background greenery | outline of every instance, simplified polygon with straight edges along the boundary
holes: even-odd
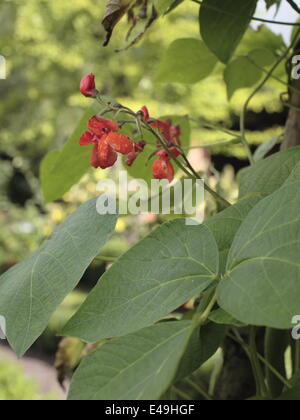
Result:
[[[194,85],[155,83],[155,75],[163,54],[180,33],[185,37],[199,37],[197,6],[186,1],[173,13],[158,20],[145,36],[143,42],[126,52],[116,53],[115,49],[123,45],[127,28],[126,21],[122,22],[115,33],[110,46],[104,49],[101,44],[105,35],[100,22],[104,7],[104,0],[78,0],[74,2],[63,2],[59,0],[0,0],[0,53],[7,58],[8,78],[0,81],[0,251],[0,271],[4,272],[7,268],[23,259],[39,245],[65,217],[80,204],[96,194],[95,184],[104,174],[92,171],[59,202],[45,205],[39,189],[39,169],[41,161],[48,151],[62,147],[89,103],[79,92],[78,87],[81,76],[92,71],[96,74],[98,87],[105,94],[116,98],[136,110],[146,103],[154,116],[166,114],[188,114],[215,123],[223,123],[232,129],[237,129],[240,109],[250,91],[242,88],[228,102],[226,88],[222,78],[223,66],[218,64],[212,76]],[[279,83],[272,81],[253,100],[247,117],[248,137],[256,144],[280,134],[285,120],[285,112],[278,97],[282,89]],[[44,350],[53,351],[56,345],[55,332],[76,309],[85,297],[85,290],[91,287],[103,271],[103,264],[96,262],[85,277],[83,290],[72,295],[53,318],[46,333],[38,344]],[[131,218],[123,218],[118,222],[116,234],[106,247],[103,255],[118,256],[152,228],[157,220],[140,218],[133,224]],[[238,167],[243,166],[244,153],[241,146],[233,145],[212,150],[214,164],[222,173],[223,189],[228,190],[233,178],[233,170],[225,166],[230,163]],[[212,130],[205,130],[195,127],[192,134],[192,143],[200,144],[224,140],[224,135]],[[265,30],[262,35],[280,43],[282,41]],[[250,44],[253,33],[250,29],[244,42]],[[285,69],[281,68],[277,75],[283,77]]]

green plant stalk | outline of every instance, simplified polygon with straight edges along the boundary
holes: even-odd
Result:
[[[283,385],[290,389],[292,388],[292,386],[287,379],[280,374],[263,356],[258,353],[257,354],[258,358],[266,367],[272,371],[275,376],[281,381]],[[250,357],[249,346],[240,338],[229,333],[228,336],[239,344],[241,345],[250,360]]]
[[[174,391],[178,396],[184,400],[192,400],[192,399],[188,394],[174,386],[172,387]]]
[[[202,326],[205,324],[209,317],[213,309],[217,302],[217,296],[218,295],[214,294],[208,305],[204,311],[199,316],[197,313],[193,320],[193,328],[197,328]]]
[[[235,133],[232,131],[222,126],[217,124],[218,125],[213,124],[203,121],[199,120],[195,118],[189,117],[189,120],[198,124],[199,125],[204,128],[211,129],[219,131],[224,132],[224,133],[234,137],[239,138],[239,134]]]
[[[250,103],[256,94],[262,89],[274,72],[284,59],[288,56],[289,52],[293,49],[298,39],[300,32],[300,27],[296,33],[290,46],[286,50],[279,58],[269,71],[264,79],[252,93],[247,100],[244,105],[241,113],[240,120],[240,127],[242,142],[247,152],[248,158],[252,166],[255,162],[249,146],[247,141],[246,136],[245,120],[247,111]]]
[[[260,18],[252,16],[242,15],[233,14],[233,13],[227,11],[221,10],[217,7],[206,4],[203,4],[203,1],[197,0],[190,0],[193,2],[197,4],[217,12],[220,12],[227,15],[237,17],[243,17],[243,18],[247,17],[252,20],[255,21],[266,23],[282,25],[293,26],[300,26],[300,24],[298,23],[279,21],[277,21]]]
[[[162,138],[161,137],[152,127],[147,124],[146,129],[152,133],[157,138],[164,149],[169,155],[176,163],[179,168],[188,176],[196,179],[197,180],[202,180],[202,179],[198,173],[193,169],[185,155],[184,153],[183,156],[187,166],[191,171],[191,174],[187,169],[187,168],[182,165],[178,158],[176,158],[172,152],[169,149]],[[203,182],[205,190],[211,194],[215,199],[224,209],[230,207],[231,205],[230,203],[213,190],[204,182]]]
[[[104,256],[98,256],[96,257],[95,257],[94,261],[99,261],[104,262],[113,263],[117,261],[117,258]]]
[[[268,365],[266,371],[266,376],[268,387],[273,398],[277,398],[282,394],[285,383],[281,379],[285,377],[286,373],[285,366],[285,352],[287,348],[289,335],[288,331],[275,330],[267,327],[265,338],[265,358],[269,365],[275,368],[276,372],[280,374],[281,378],[279,378]]]
[[[195,383],[189,378],[188,378],[184,381],[188,384],[200,395],[206,399],[204,400],[213,401],[213,398],[199,385]]]
[[[293,0],[287,0],[287,1],[291,6],[297,13],[300,13],[300,9]]]
[[[256,344],[256,339],[257,331],[256,327],[250,327],[249,348],[253,368],[256,373],[256,375],[258,382],[258,395],[264,398],[268,397],[269,393],[265,383],[264,375],[263,374],[258,355]]]

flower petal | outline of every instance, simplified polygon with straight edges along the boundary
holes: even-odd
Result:
[[[93,144],[97,141],[97,137],[90,131],[85,131],[82,135],[79,142],[81,146],[84,146]]]
[[[105,169],[111,167],[116,163],[118,156],[117,154],[112,148],[106,141],[102,141],[98,143],[98,148],[99,166],[100,168]]]
[[[91,154],[91,164],[94,168],[98,168],[100,165],[99,158],[98,143],[96,143],[93,148]]]
[[[100,138],[105,134],[112,131],[116,131],[115,132],[119,130],[119,126],[115,121],[99,116],[94,116],[89,120],[88,124],[89,130],[93,132],[96,136],[100,137]]]
[[[109,133],[108,133],[105,139],[115,151],[124,155],[128,155],[130,153],[134,151],[134,143],[130,140],[128,136],[121,134],[111,132]]]
[[[175,173],[174,168],[172,164],[169,159],[164,157],[160,157],[159,159],[154,162],[152,170],[153,176],[156,179],[167,179],[170,183],[173,181]]]

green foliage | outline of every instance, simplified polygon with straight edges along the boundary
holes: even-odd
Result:
[[[203,226],[185,226],[185,220],[177,220],[172,222],[165,224],[134,247],[113,265],[89,296],[76,315],[72,318],[63,331],[65,335],[75,336],[89,342],[133,332],[152,324],[168,314],[205,289],[215,280],[218,270],[218,251],[214,238],[208,229]]]
[[[5,273],[2,277],[0,299],[1,314],[6,317],[8,332],[8,340],[19,356],[22,356],[44,330],[52,314],[65,297],[69,293],[75,288],[86,269],[113,232],[116,221],[116,216],[99,216],[96,211],[96,200],[92,200],[81,207],[75,214],[65,221],[41,247],[29,258]],[[63,286],[61,282],[62,274],[64,279]]]
[[[299,216],[299,196],[297,192],[299,188],[299,182],[288,183],[271,195],[260,202],[250,213],[242,224],[236,236],[230,251],[228,259],[226,277],[220,284],[218,288],[218,300],[222,308],[244,323],[281,329],[287,329],[291,327],[291,321],[294,315],[300,313],[299,301],[293,297],[299,293],[299,275],[298,254],[300,221]]]
[[[237,47],[248,27],[257,4],[257,0],[244,0],[242,3],[238,0],[224,0],[221,2],[217,0],[204,0],[200,9],[200,28],[202,37],[204,41],[211,50],[218,58],[222,62],[227,63]]]
[[[132,400],[145,400],[158,399],[168,387],[175,375],[177,366],[183,353],[191,331],[191,323],[186,321],[163,323],[144,329],[136,333],[112,341],[105,344],[85,359],[76,373],[70,392],[69,400]]]
[[[34,382],[25,377],[24,373],[21,367],[18,366],[14,363],[7,361],[0,361],[0,401],[30,401],[53,400],[56,398],[49,396],[44,396],[42,397],[38,391],[37,386]]]
[[[191,84],[196,83],[210,75],[217,62],[217,60],[202,41],[190,38],[191,39],[179,39],[173,42],[167,51],[165,56],[160,65],[156,78],[160,82],[169,82],[189,83]]]
[[[285,386],[282,399],[298,398],[299,354],[293,355],[293,377],[290,383],[282,365],[280,373],[268,366],[267,373],[260,363],[268,364],[255,346],[256,327],[290,330],[293,316],[300,313],[299,295],[300,203],[299,194],[300,180],[299,147],[265,158],[278,140],[281,129],[274,128],[274,139],[257,149],[253,165],[241,171],[239,194],[242,199],[231,205],[222,196],[222,184],[215,185],[217,192],[206,185],[216,202],[217,214],[213,214],[208,204],[206,210],[208,217],[202,225],[188,226],[183,219],[170,221],[160,226],[112,264],[78,310],[72,306],[70,317],[61,334],[77,337],[88,343],[95,343],[96,350],[84,358],[73,377],[69,400],[97,400],[156,399],[175,392],[179,381],[190,378],[230,338],[250,361],[256,383],[257,399],[272,398],[272,390],[268,380],[270,372]],[[41,164],[41,179],[45,200],[52,201],[64,197],[88,170],[90,148],[79,148],[78,141],[89,117],[100,110],[93,105],[86,112],[73,134],[69,137],[83,103],[74,93],[83,69],[96,62],[97,84],[102,93],[121,98],[135,111],[128,111],[134,123],[146,125],[135,112],[141,107],[140,98],[160,109],[155,115],[169,114],[173,124],[180,124],[184,150],[190,146],[192,122],[196,124],[198,118],[178,117],[189,113],[202,115],[194,136],[203,135],[205,144],[211,133],[242,143],[228,148],[245,146],[249,137],[245,125],[246,88],[253,88],[279,57],[282,63],[261,89],[260,95],[250,96],[252,110],[272,109],[278,111],[282,109],[278,101],[274,103],[274,92],[289,80],[283,59],[290,54],[281,38],[263,25],[257,32],[248,27],[258,1],[204,0],[200,7],[200,31],[203,39],[198,39],[198,19],[194,16],[199,6],[172,0],[154,2],[166,21],[158,20],[156,36],[145,38],[145,44],[112,60],[107,50],[97,49],[91,32],[99,36],[92,23],[99,10],[94,3],[81,1],[73,5],[29,0],[25,7],[12,2],[5,5],[5,16],[15,24],[3,26],[5,40],[16,32],[16,38],[27,44],[30,60],[22,70],[22,55],[14,59],[15,80],[25,88],[10,101],[9,83],[0,91],[8,105],[3,138],[9,154],[22,150],[24,143],[10,146],[17,129],[22,139],[37,140],[44,135],[44,144],[36,142],[39,153],[43,154],[51,139],[57,136],[56,146],[61,146],[66,135],[70,138],[62,149],[51,151]],[[5,273],[0,279],[0,314],[6,316],[8,340],[19,355],[23,354],[44,330],[57,307],[76,286],[91,263],[114,231],[117,215],[98,216],[95,199],[83,205],[71,216],[28,258]],[[122,131],[137,141],[145,134],[146,148],[129,172],[133,176],[150,180],[149,154],[156,151],[155,138],[136,129],[123,126]],[[109,34],[134,1],[108,2],[104,22]],[[221,369],[215,366],[209,389],[196,387],[198,397],[211,399]],[[229,120],[231,109],[240,117],[240,133],[229,130],[219,122]],[[143,33],[155,22],[148,15],[144,22],[139,22],[127,40],[127,45],[142,23]],[[37,123],[32,131],[24,123],[30,111]],[[283,346],[277,359],[268,348],[267,360],[284,361]],[[198,178],[184,155],[181,162],[194,178]],[[114,42],[122,46],[123,21]],[[32,16],[37,16],[35,38],[30,31]],[[22,108],[25,95],[33,103],[30,110]],[[156,80],[164,84],[155,85],[153,63],[159,61]],[[244,340],[238,329],[242,325],[245,336],[250,329],[250,339]],[[17,119],[9,112],[22,110],[22,118]],[[70,109],[58,114],[57,109],[63,108],[67,101]],[[33,78],[29,64],[37,69]],[[46,51],[46,57],[39,66],[39,59]],[[246,147],[250,162],[253,152]],[[298,345],[292,345],[294,353],[299,352]],[[268,7],[279,2],[267,1]],[[259,133],[253,132],[256,144]],[[190,19],[194,22],[191,26],[185,24]],[[184,33],[185,38],[177,38],[179,33]],[[19,12],[23,19],[23,26],[19,21]],[[25,151],[26,160],[32,154]],[[147,10],[153,8],[150,0]],[[50,92],[49,104],[45,99]],[[231,103],[227,103],[226,90]]]
[[[90,167],[90,156],[91,148],[87,148],[79,147],[79,140],[81,135],[87,128],[87,123],[88,119],[97,113],[96,106],[92,105],[84,114],[70,138],[65,144],[63,149],[59,151],[55,150],[50,152],[42,161],[40,174],[41,184],[45,199],[48,203],[54,201],[62,197],[73,185],[77,183],[88,170]]]

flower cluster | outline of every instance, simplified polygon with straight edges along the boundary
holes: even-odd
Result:
[[[135,145],[126,135],[118,133],[120,127],[117,122],[100,116],[94,116],[89,120],[88,125],[89,130],[84,132],[80,139],[80,146],[94,145],[91,155],[91,163],[94,168],[100,168],[105,169],[112,166],[116,163],[118,157],[117,153],[130,156],[135,150]]]
[[[93,116],[88,123],[88,130],[83,133],[80,139],[80,146],[94,145],[91,155],[91,163],[94,168],[100,168],[105,169],[113,166],[116,162],[118,157],[118,153],[127,156],[126,163],[128,166],[132,166],[139,154],[143,152],[146,144],[144,141],[133,142],[128,136],[119,133],[120,125],[115,121],[99,116]],[[140,111],[140,115],[145,123],[150,127],[158,132],[165,143],[164,148],[161,141],[157,141],[157,151],[155,154],[157,158],[153,165],[152,171],[154,179],[166,179],[170,182],[173,182],[175,171],[171,160],[178,157],[181,153],[180,148],[181,144],[180,140],[181,132],[180,127],[173,127],[171,120],[162,121],[151,118],[147,108],[143,107]],[[95,77],[92,73],[82,79],[80,86],[80,90],[83,95],[87,97],[97,97],[98,92],[95,83]]]
[[[165,121],[152,119],[147,108],[144,107],[140,110],[143,114],[144,120],[150,124],[151,126],[159,131],[166,142],[166,145],[170,153],[167,152],[162,146],[160,142],[157,143],[158,151],[155,155],[159,158],[154,162],[152,170],[153,177],[156,179],[166,179],[170,182],[172,182],[174,178],[175,172],[171,159],[176,158],[181,154],[180,149],[181,143],[180,139],[181,133],[180,127],[173,127],[170,119]],[[175,146],[179,146],[178,148]]]

